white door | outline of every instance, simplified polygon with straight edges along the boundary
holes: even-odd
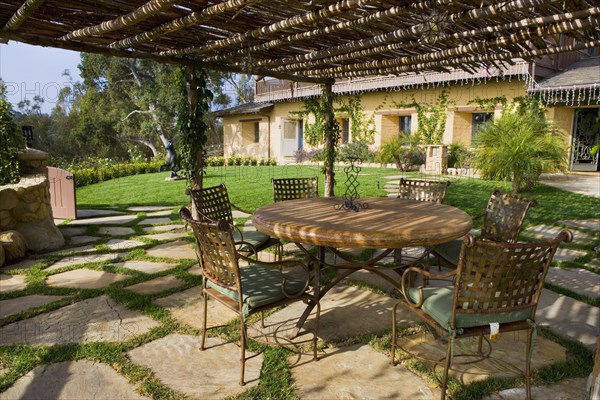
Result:
[[[298,148],[299,140],[298,135],[299,131],[298,126],[298,121],[294,120],[283,120],[282,148],[282,156],[288,157],[290,156],[294,156]]]

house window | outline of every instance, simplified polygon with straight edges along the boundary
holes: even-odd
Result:
[[[350,122],[348,118],[342,118],[341,121],[341,134],[342,144],[347,144],[349,141],[349,133],[350,135],[349,122]]]
[[[410,135],[411,129],[411,116],[400,116],[399,119],[398,132],[399,136],[405,135]]]
[[[255,122],[254,125],[254,143],[259,143],[260,131],[260,127],[259,122]]]
[[[476,140],[477,133],[482,126],[489,121],[493,121],[493,113],[472,113],[472,118],[471,141],[472,143]]]

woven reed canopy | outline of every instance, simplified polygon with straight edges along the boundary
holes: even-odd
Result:
[[[14,40],[31,44],[125,57],[146,58],[168,63],[200,63],[210,69],[316,82],[332,78],[411,73],[426,71],[445,71],[457,68],[474,70],[519,58],[529,61],[542,55],[600,46],[600,2],[576,0],[517,0],[513,1],[467,0],[408,1],[246,0],[211,1],[143,0],[0,0],[0,41]]]

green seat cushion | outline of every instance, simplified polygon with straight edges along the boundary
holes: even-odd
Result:
[[[234,243],[238,243],[242,241],[249,243],[251,246],[245,244],[241,246],[240,251],[251,251],[253,246],[255,250],[268,242],[270,240],[270,236],[257,231],[244,231],[242,235],[240,235],[240,232],[234,229],[233,234]]]
[[[283,275],[277,268],[255,265],[240,268],[240,278],[241,278],[244,314],[248,315],[253,309],[285,299],[286,297],[282,289]],[[288,294],[298,294],[304,287],[305,281],[289,279],[285,283],[285,289]],[[207,280],[207,286],[238,302],[239,298],[237,291],[230,290],[222,287]]]
[[[434,246],[434,252],[441,256],[445,260],[453,264],[454,265],[458,265],[461,247],[463,242],[463,238],[441,244]]]
[[[425,299],[421,308],[439,324],[447,330],[449,330],[451,321],[453,302],[453,287],[430,287],[424,289],[424,295]],[[506,323],[520,321],[528,319],[531,314],[531,308],[530,307],[521,310],[492,314],[474,314],[456,313],[456,328],[465,328],[479,326],[485,326],[495,322],[500,323]],[[408,295],[413,302],[418,303],[420,296],[417,288],[409,288]]]

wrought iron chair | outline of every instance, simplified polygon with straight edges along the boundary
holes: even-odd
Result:
[[[311,178],[290,178],[272,179],[274,202],[278,202],[288,200],[310,198],[318,197],[318,177],[313,177]]]
[[[241,355],[240,384],[244,385],[245,362],[258,354],[246,357],[247,325],[247,317],[260,312],[263,325],[262,312],[269,309],[297,301],[316,302],[316,318],[312,338],[297,342],[295,344],[312,342],[314,360],[317,360],[317,337],[320,314],[320,303],[308,290],[310,276],[306,265],[298,261],[287,260],[273,263],[263,262],[248,258],[236,251],[236,244],[233,239],[233,226],[223,219],[215,223],[206,219],[201,221],[193,219],[189,209],[181,208],[178,215],[192,227],[197,245],[197,254],[202,274],[202,291],[204,299],[204,317],[200,350],[204,350],[207,327],[207,301],[209,297],[217,301],[238,314],[240,319],[240,341]],[[281,272],[282,267],[284,270],[300,267],[306,272],[306,279],[300,279]],[[239,260],[245,260],[250,265],[239,268]],[[277,342],[263,342],[267,344],[276,344]]]
[[[502,193],[497,190],[492,193],[490,197],[484,213],[474,218],[475,220],[483,217],[481,233],[479,237],[486,240],[501,242],[516,243],[524,221],[528,209],[537,205],[536,201],[512,194],[506,193]],[[453,241],[434,246],[431,253],[436,256],[440,267],[444,266],[455,268],[458,263],[459,254],[462,243],[462,239],[458,239]]]
[[[222,184],[216,186],[193,190],[188,191],[196,210],[202,218],[206,218],[213,222],[224,221],[234,226],[233,237],[235,242],[238,246],[238,250],[254,255],[263,250],[272,246],[276,246],[276,258],[281,261],[281,248],[279,239],[271,237],[258,231],[242,231],[235,226],[233,218],[233,209],[246,213],[248,213],[230,202],[226,186]]]
[[[535,313],[546,275],[558,246],[563,241],[568,242],[572,240],[572,232],[565,230],[558,234],[553,240],[533,243],[510,243],[506,241],[493,241],[480,238],[475,239],[469,234],[463,239],[457,269],[448,273],[435,275],[418,268],[410,267],[403,274],[401,287],[404,300],[394,305],[391,362],[395,364],[395,351],[400,342],[396,335],[396,313],[398,305],[403,304],[424,321],[436,337],[446,339],[448,343],[445,359],[435,361],[444,361],[444,372],[441,382],[443,400],[447,389],[448,372],[453,362],[453,357],[466,356],[477,356],[479,361],[490,356],[492,349],[490,340],[483,335],[518,330],[527,330],[526,359],[525,371],[527,398],[531,399],[530,380],[530,358],[536,335]],[[427,287],[409,288],[406,277],[411,273],[419,273],[431,279],[454,277],[453,285],[446,287]],[[454,354],[455,339],[480,336],[477,354]],[[484,352],[483,347],[484,337],[489,348]]]
[[[428,202],[442,203],[446,194],[448,186],[450,185],[450,181],[435,181],[429,180],[407,179],[401,178],[399,184],[398,198]],[[430,253],[429,249],[414,248],[404,249],[404,254],[402,249],[395,249],[394,254],[395,270],[402,273],[405,268],[425,259]]]

